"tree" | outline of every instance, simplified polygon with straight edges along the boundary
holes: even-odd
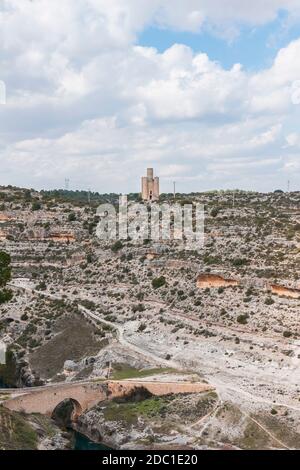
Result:
[[[213,208],[211,211],[210,215],[214,218],[218,216],[217,215],[219,214],[219,209],[217,208]]]
[[[270,297],[269,297],[265,299],[265,305],[271,305],[275,303],[273,299]]]
[[[37,211],[41,209],[41,203],[38,201],[34,201],[36,202],[33,202],[31,210],[33,211]]]
[[[10,266],[11,260],[10,255],[2,251],[0,253],[0,287],[3,287],[10,281],[11,277],[11,271]]]
[[[121,241],[119,240],[117,241],[112,245],[111,250],[116,253],[117,252],[123,248],[123,245]]]
[[[283,335],[285,338],[290,338],[292,335],[293,334],[289,331],[285,331],[284,330]]]
[[[166,280],[164,276],[163,276],[156,278],[152,280],[152,285],[154,289],[157,289],[165,285],[166,284]]]
[[[244,258],[235,258],[237,259],[233,259],[232,262],[233,266],[238,267],[244,266],[248,264],[248,260]]]
[[[10,265],[11,263],[11,259],[10,255],[5,252],[1,251],[0,252],[0,287],[4,289],[0,289],[0,304],[10,301],[12,298],[12,292],[4,287],[8,284],[7,283],[11,280],[11,269]]]
[[[89,264],[93,262],[93,255],[90,253],[89,252],[86,256],[86,260],[88,264],[89,262]]]
[[[237,322],[241,324],[246,325],[247,323],[247,319],[248,321],[249,315],[247,314],[241,314],[243,315],[239,315],[237,318]]]
[[[76,221],[76,214],[73,212],[71,212],[68,216],[68,220],[69,222],[73,222]]]

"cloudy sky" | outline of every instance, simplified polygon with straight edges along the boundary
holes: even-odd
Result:
[[[287,181],[291,180],[291,189],[300,189],[300,0],[0,0],[0,79],[6,85],[7,103],[0,105],[0,183],[39,188],[63,188],[65,178],[70,178],[70,189],[90,189],[102,192],[139,192],[139,181],[147,166],[153,166],[161,178],[163,191],[172,191],[172,181],[177,181],[178,191],[197,191],[226,188],[237,188],[267,191],[287,187]]]

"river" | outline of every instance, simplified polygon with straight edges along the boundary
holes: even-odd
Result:
[[[11,388],[8,386],[0,379],[0,388],[4,389],[5,388]]]
[[[75,431],[74,432],[74,439],[75,437],[73,450],[93,450],[97,451],[102,450],[110,450],[110,448],[102,444],[96,443],[90,440],[90,439],[83,435]]]

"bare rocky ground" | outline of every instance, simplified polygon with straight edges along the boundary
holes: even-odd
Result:
[[[174,370],[197,375],[216,387],[216,399],[204,412],[191,413],[182,424],[182,415],[199,396],[176,397],[176,411],[170,404],[149,398],[141,403],[100,405],[82,416],[81,423],[88,433],[121,446],[186,446],[202,448],[300,448],[299,416],[300,412],[300,297],[278,296],[272,292],[272,285],[290,288],[297,294],[299,288],[300,224],[300,193],[285,194],[281,193],[263,194],[236,192],[233,205],[232,193],[209,193],[178,196],[178,202],[202,202],[206,210],[205,247],[198,252],[185,251],[178,242],[160,243],[124,241],[120,244],[99,242],[94,233],[97,221],[94,207],[57,200],[53,197],[4,188],[0,192],[2,201],[0,231],[3,235],[0,248],[13,255],[15,300],[1,307],[1,338],[11,345],[14,360],[5,378],[27,385],[101,377],[132,378],[157,373],[161,368],[170,377]],[[208,289],[199,287],[198,276],[203,274],[238,281],[236,286],[211,285]],[[39,209],[32,210],[36,201],[40,204]]]

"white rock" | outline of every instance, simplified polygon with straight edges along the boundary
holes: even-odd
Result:
[[[71,360],[67,360],[66,362],[65,360],[64,366],[64,370],[70,371],[74,371],[78,369],[78,365],[73,361]]]

